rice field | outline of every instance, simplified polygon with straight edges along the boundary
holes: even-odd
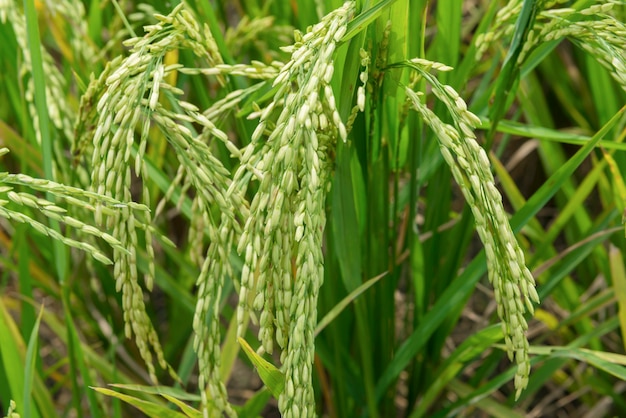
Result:
[[[23,0],[0,3],[0,410],[8,417],[124,417],[139,413],[151,417],[589,417],[626,415],[626,270],[624,266],[626,195],[626,3],[622,1],[351,0],[219,1]]]

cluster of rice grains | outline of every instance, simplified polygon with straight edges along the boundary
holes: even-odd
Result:
[[[600,4],[593,4],[579,10],[572,8],[553,8],[567,1],[561,0],[546,0],[541,3],[541,8],[536,17],[533,28],[529,32],[521,53],[518,58],[518,64],[523,64],[533,50],[544,43],[567,38],[586,52],[604,66],[623,89],[626,90],[626,56],[624,52],[626,48],[626,24],[612,15],[611,12],[624,4],[623,0],[609,0]],[[512,0],[498,12],[492,30],[476,37],[476,60],[480,59],[487,49],[498,40],[513,33],[515,21],[522,8],[522,0]]]
[[[183,3],[167,16],[157,15],[158,24],[147,27],[147,35],[126,42],[132,48],[129,58],[112,60],[98,80],[91,82],[86,97],[83,118],[96,117],[91,177],[96,191],[120,201],[130,201],[131,162],[136,128],[141,134],[135,157],[135,173],[142,179],[148,175],[143,158],[151,125],[157,125],[177,154],[181,166],[165,199],[171,199],[175,187],[194,188],[190,237],[198,243],[192,260],[201,267],[194,327],[205,416],[237,415],[230,405],[220,373],[219,301],[224,278],[234,276],[228,256],[235,243],[244,261],[237,314],[239,336],[244,334],[249,316],[259,325],[260,352],[272,353],[277,342],[286,383],[278,404],[284,417],[308,417],[316,415],[312,382],[317,299],[323,276],[322,238],[325,225],[325,202],[332,162],[328,156],[338,140],[346,140],[355,111],[364,109],[369,57],[361,50],[361,64],[365,68],[357,94],[357,105],[346,125],[340,117],[331,84],[334,71],[333,55],[354,13],[354,2],[348,2],[302,34],[296,31],[295,44],[283,50],[292,54],[288,63],[224,65],[208,27],[200,28]],[[431,85],[435,96],[447,106],[454,122],[448,126],[423,104],[420,94],[407,87],[408,101],[437,135],[443,154],[474,213],[480,237],[484,243],[509,355],[519,365],[515,381],[518,396],[527,383],[530,366],[524,312],[533,310],[531,301],[539,302],[533,279],[524,262],[524,256],[511,230],[484,151],[478,144],[473,131],[480,120],[467,110],[466,104],[452,88],[440,84],[430,71],[447,71],[449,66],[415,58],[408,65]],[[179,97],[184,93],[166,81],[173,72],[216,77],[221,84],[227,75],[241,75],[252,79],[273,80],[273,99],[263,107],[256,106],[250,117],[260,118],[249,145],[239,150],[214,123],[262,84],[231,92],[204,112]],[[166,368],[157,336],[147,316],[136,270],[137,222],[132,212],[124,207],[109,219],[112,235],[129,251],[114,250],[115,276],[123,295],[127,335],[134,334],[139,348],[153,378],[152,352]],[[189,49],[207,65],[200,69],[164,64],[164,55],[175,49]],[[211,152],[210,139],[220,140],[240,164],[233,176]],[[151,228],[145,228],[147,253],[150,263],[145,285],[150,290],[154,273]],[[258,190],[249,206],[243,197],[251,180],[259,181]],[[210,240],[208,250],[202,252],[205,230]],[[161,106],[164,94],[174,106]],[[87,106],[97,96],[101,96],[96,106]],[[149,202],[145,185],[142,191],[144,202]]]
[[[441,84],[429,71],[447,71],[452,69],[442,64],[421,59],[414,59],[409,62],[409,66],[415,70],[418,75],[429,83],[435,96],[444,104],[452,116],[453,124],[446,124],[422,102],[422,95],[407,87],[406,93],[414,108],[433,131],[438,139],[442,154],[471,209],[474,216],[478,233],[485,247],[490,282],[494,289],[498,314],[502,321],[502,328],[510,361],[514,358],[517,364],[517,372],[515,378],[516,397],[527,386],[530,369],[529,352],[529,344],[525,335],[527,324],[524,315],[526,311],[534,312],[532,301],[539,302],[534,279],[525,264],[524,255],[515,238],[502,204],[502,198],[495,185],[487,154],[477,141],[474,132],[480,121],[477,116],[468,111],[466,103],[451,86]]]
[[[579,11],[567,8],[547,10],[538,15],[536,28],[530,32],[522,54],[519,59],[520,64],[533,49],[533,48],[543,43],[565,38],[569,39],[605,67],[622,89],[626,90],[626,28],[626,23],[610,15],[613,9],[624,5],[624,1],[608,1],[605,3],[592,5]]]
[[[191,236],[198,237],[197,251],[192,254],[193,261],[199,265],[201,272],[197,279],[198,299],[193,327],[196,334],[194,344],[199,360],[200,371],[199,384],[203,389],[203,402],[206,411],[208,403],[207,390],[210,394],[212,409],[236,415],[227,401],[226,391],[219,374],[219,300],[224,277],[232,274],[228,257],[238,225],[235,221],[234,208],[246,208],[237,193],[225,199],[225,194],[230,185],[229,172],[212,153],[208,144],[211,137],[222,141],[235,156],[240,156],[239,150],[230,143],[226,134],[220,130],[195,106],[179,98],[184,92],[166,82],[171,74],[181,68],[181,64],[165,65],[164,59],[169,50],[188,49],[211,67],[222,63],[209,28],[200,29],[196,21],[182,3],[167,16],[156,15],[159,23],[146,27],[146,35],[126,42],[132,49],[128,58],[112,60],[98,79],[91,83],[82,103],[81,124],[86,119],[95,118],[97,127],[93,139],[92,170],[92,186],[98,193],[131,202],[131,159],[137,130],[141,133],[134,160],[135,175],[144,180],[148,175],[143,157],[147,146],[149,131],[154,123],[174,149],[181,165],[176,177],[165,197],[170,199],[176,186],[182,185],[183,192],[192,187],[196,190],[192,205]],[[161,366],[173,372],[165,361],[156,332],[145,310],[142,289],[138,281],[137,258],[137,220],[132,212],[123,208],[107,219],[107,226],[129,251],[114,251],[116,285],[123,294],[123,307],[127,338],[133,334],[152,379],[156,381],[153,353]],[[151,291],[154,275],[154,254],[151,228],[145,228],[145,238],[148,266],[144,284]],[[206,229],[211,242],[206,254],[202,254],[202,237]],[[159,102],[163,96],[170,98],[175,106],[164,106]],[[143,181],[142,197],[145,202],[149,201],[148,189]],[[216,205],[221,215],[216,217],[210,209]],[[96,106],[89,105],[97,96],[101,96]],[[78,147],[85,146],[81,138],[77,138]],[[195,132],[193,124],[202,128],[200,133]],[[104,221],[98,212],[98,222]]]
[[[34,219],[25,214],[24,208],[28,207],[40,212],[48,218],[53,219],[87,235],[102,239],[112,247],[123,252],[128,252],[118,239],[111,235],[68,214],[68,210],[46,199],[41,198],[29,193],[14,191],[15,186],[22,186],[34,191],[43,192],[55,197],[59,201],[64,200],[71,209],[80,208],[92,213],[96,210],[94,203],[105,205],[104,210],[108,213],[114,213],[113,207],[127,207],[131,210],[148,211],[147,206],[131,202],[124,204],[117,200],[78,188],[68,186],[44,179],[33,178],[23,174],[10,174],[6,172],[0,172],[0,194],[6,194],[8,200],[0,199],[0,216],[21,223],[27,224],[42,234],[53,238],[69,246],[84,251],[102,263],[109,264],[113,263],[106,254],[93,245],[86,242],[73,239]],[[9,202],[23,207],[17,210],[8,207]],[[8,148],[0,148],[0,157],[8,152]]]
[[[284,417],[310,417],[315,415],[312,370],[314,351],[314,330],[317,319],[317,299],[323,276],[322,236],[325,224],[325,202],[330,170],[327,151],[334,147],[337,139],[346,140],[347,132],[337,110],[334,94],[330,84],[334,72],[333,55],[353,13],[354,4],[350,2],[328,15],[303,35],[296,33],[296,43],[285,50],[291,53],[291,60],[281,68],[273,84],[277,91],[268,106],[259,110],[260,121],[242,158],[242,170],[251,166],[261,185],[251,204],[250,213],[237,249],[244,257],[238,314],[239,331],[243,332],[244,319],[250,306],[259,313],[259,337],[264,351],[272,353],[276,341],[281,350],[280,356],[285,377],[285,388],[279,400],[279,407]]]
[[[17,408],[17,406],[14,400],[10,400],[9,405],[9,407],[7,413],[6,418],[20,418],[20,417],[19,413],[16,412]]]
[[[14,31],[16,41],[22,55],[19,71],[19,76],[23,78],[25,87],[25,97],[32,122],[37,142],[41,144],[41,131],[39,118],[35,105],[35,86],[32,71],[31,47],[28,42],[26,19],[24,13],[19,7],[19,2],[0,0],[0,23],[9,23]],[[42,60],[44,72],[48,114],[53,125],[61,134],[61,138],[68,140],[73,137],[73,125],[75,112],[68,100],[60,100],[68,89],[68,87],[63,75],[56,66],[54,57],[45,48],[41,48]],[[95,53],[91,45],[82,41],[86,32],[86,23],[84,5],[80,2],[62,0],[48,4],[50,15],[59,15],[59,20],[72,22],[76,24],[70,28],[75,33],[67,37],[70,41],[69,50],[76,61],[87,62],[92,59]],[[58,148],[53,150],[62,156],[62,151]]]
[[[296,44],[286,49],[293,55],[288,64],[224,65],[208,27],[200,29],[183,2],[167,16],[157,15],[158,24],[146,27],[147,35],[125,42],[131,49],[128,58],[112,60],[97,80],[91,82],[82,104],[81,123],[93,118],[97,127],[93,138],[92,183],[96,192],[124,201],[131,201],[131,165],[136,130],[140,132],[134,163],[136,175],[144,180],[148,175],[143,158],[151,125],[159,127],[178,156],[180,168],[164,199],[171,199],[175,187],[195,189],[189,238],[199,243],[191,258],[202,268],[197,280],[198,296],[193,328],[196,334],[194,344],[198,357],[205,416],[237,415],[228,402],[225,387],[219,372],[220,360],[219,302],[224,277],[233,276],[229,256],[235,241],[245,260],[240,289],[240,303],[237,316],[242,335],[248,310],[254,320],[259,311],[261,350],[272,352],[275,337],[280,349],[286,387],[278,404],[284,416],[315,416],[312,377],[317,298],[323,275],[322,236],[325,223],[324,201],[328,186],[329,167],[326,154],[339,138],[346,140],[347,130],[339,116],[330,82],[333,75],[333,54],[353,13],[353,3],[348,3],[330,14],[305,34],[296,34]],[[241,75],[254,79],[274,79],[275,96],[268,106],[250,116],[260,116],[260,122],[248,146],[240,151],[214,123],[260,86],[232,92],[203,112],[179,97],[184,93],[166,81],[173,72],[214,76],[223,85],[225,75]],[[167,367],[154,329],[146,313],[136,265],[137,223],[132,211],[122,208],[106,220],[113,234],[128,251],[114,250],[115,273],[118,289],[122,291],[127,336],[133,334],[151,375],[155,379],[153,353],[162,367]],[[164,55],[175,49],[188,49],[205,62],[204,68],[187,68],[179,64],[164,65]],[[231,181],[230,174],[213,154],[209,145],[212,138],[220,140],[241,164]],[[146,248],[150,265],[145,278],[146,288],[151,290],[154,272],[151,229],[146,228]],[[260,181],[259,189],[250,205],[242,198],[251,178]],[[206,230],[210,241],[208,249],[202,254],[202,240]],[[164,94],[175,106],[160,105]],[[144,184],[141,195],[148,202],[148,191]],[[84,138],[77,138],[78,148],[85,148]],[[194,132],[194,125],[203,128],[200,133]]]

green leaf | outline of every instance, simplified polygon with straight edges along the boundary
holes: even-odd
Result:
[[[341,43],[346,42],[363,30],[377,18],[378,18],[384,9],[394,3],[397,0],[382,0],[353,19],[348,25],[347,31],[341,40]]]
[[[538,0],[524,0],[520,14],[516,23],[512,42],[504,61],[502,69],[496,85],[495,97],[493,105],[490,111],[490,118],[493,124],[488,136],[486,149],[490,148],[498,123],[508,108],[507,104],[509,97],[514,85],[519,81],[519,67],[517,61],[522,50],[528,33],[532,28],[538,8]]]
[[[613,286],[617,300],[618,306],[618,319],[619,317],[621,332],[624,337],[626,334],[626,271],[624,267],[624,260],[620,251],[615,246],[611,245],[609,252],[609,260],[612,278]],[[622,338],[622,344],[626,349],[626,339]]]
[[[2,335],[2,344],[0,344],[0,359],[2,362],[2,367],[0,371],[4,376],[9,386],[7,399],[13,399],[19,407],[24,407],[26,399],[23,390],[25,383],[23,364],[22,359],[19,353],[24,347],[19,331],[13,319],[5,307],[2,298],[0,298],[0,335]],[[6,388],[2,388],[3,395]]]
[[[626,381],[626,356],[602,351],[592,350],[581,348],[538,346],[531,346],[530,353],[538,355],[546,355],[553,358],[566,358],[573,359],[584,362],[608,373],[622,380]],[[506,349],[502,345],[498,348]]]
[[[329,324],[351,303],[359,296],[376,283],[382,278],[388,274],[388,272],[384,272],[359,286],[338,303],[319,321],[315,331],[316,336]]]
[[[359,227],[353,191],[353,183],[350,159],[356,157],[353,147],[338,143],[337,168],[331,194],[332,209],[331,218],[333,223],[332,228],[333,238],[341,272],[341,277],[346,289],[351,292],[358,288],[362,283],[362,265]]]
[[[376,390],[376,398],[380,399],[385,391],[392,382],[409,363],[417,352],[422,349],[432,335],[448,316],[448,312],[455,309],[458,305],[463,303],[473,290],[475,285],[484,273],[485,269],[485,255],[483,250],[448,287],[435,304],[422,319],[420,324],[404,343],[396,351],[393,359],[387,366],[377,383]]]
[[[498,123],[497,131],[503,133],[515,135],[528,138],[536,138],[543,141],[548,141],[583,146],[590,141],[591,137],[570,132],[566,132],[539,126],[523,124],[513,121],[507,120],[503,120]],[[626,151],[626,143],[609,140],[601,140],[596,144],[606,149],[612,149]],[[492,125],[490,121],[483,119],[481,129],[489,129]]]
[[[198,402],[201,401],[201,396],[196,394],[191,394],[179,388],[163,386],[148,386],[133,384],[111,384],[109,386],[130,391],[134,391],[146,394],[166,396],[172,397],[181,400],[194,401]]]
[[[259,417],[261,413],[267,404],[272,394],[266,387],[263,388],[250,398],[243,407],[236,407],[237,413],[238,411],[239,418],[255,418]]]
[[[600,140],[622,119],[626,109],[625,105],[581,148],[547,180],[527,202],[525,206],[518,211],[511,220],[511,224],[514,230],[519,230],[519,227],[526,224],[530,219],[533,216],[545,205],[561,186],[574,172],[597,145]]]
[[[436,372],[434,381],[428,385],[426,392],[421,399],[410,418],[416,418],[425,416],[429,408],[437,398],[441,392],[463,369],[466,363],[478,356],[490,347],[490,346],[503,338],[502,333],[501,326],[497,324],[484,329],[466,339],[446,360]]]
[[[605,353],[589,350],[580,349],[578,350],[556,350],[550,355],[553,357],[563,357],[570,358],[585,362],[618,378],[619,379],[626,381],[626,368],[607,359],[603,354],[611,354],[609,353]]]
[[[200,418],[203,416],[202,412],[196,409],[191,407],[180,400],[170,395],[162,394],[163,397],[172,403],[178,406],[185,415],[191,418]]]
[[[97,387],[92,387],[92,389],[98,392],[121,400],[133,406],[150,417],[157,418],[186,418],[186,415],[180,413],[172,410],[164,406],[151,401],[141,399],[113,391],[109,389]]]
[[[462,28],[463,4],[463,0],[450,0],[444,4],[440,3],[436,5],[436,17],[437,27],[446,29],[439,31],[434,39],[431,48],[434,55],[432,59],[444,63],[449,66],[456,67],[459,59],[459,53],[463,36],[461,32]],[[443,74],[442,77],[447,78]]]
[[[40,311],[40,312],[32,329],[26,354],[24,386],[23,399],[26,400],[23,406],[23,415],[28,417],[35,412],[31,411],[32,403],[30,400],[32,396],[32,389],[36,365],[38,350],[38,334],[43,312],[43,304]]]
[[[511,408],[505,405],[499,400],[483,397],[485,398],[475,398],[471,404],[477,406],[475,407],[485,412],[487,416],[494,418],[523,418],[526,416]],[[449,384],[449,388],[460,397],[465,397],[470,394],[471,394],[474,389],[469,385],[463,383],[457,379],[455,379]]]
[[[245,353],[254,365],[261,379],[276,399],[278,399],[284,388],[285,380],[283,373],[272,364],[264,359],[255,352],[243,338],[239,337],[238,340]]]
[[[0,395],[3,399],[13,399],[20,408],[24,408],[27,401],[24,397],[25,380],[28,374],[27,369],[24,365],[24,356],[25,346],[17,325],[4,305],[3,298],[0,298],[0,335],[2,339],[0,346],[0,375],[2,375],[0,382],[8,382],[8,387],[0,386]],[[56,417],[54,405],[49,392],[38,375],[34,373],[31,385],[33,389],[33,396],[39,408],[31,410],[33,417],[51,418]],[[32,371],[37,370],[33,367]]]

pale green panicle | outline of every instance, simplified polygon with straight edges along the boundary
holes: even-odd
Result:
[[[532,302],[539,302],[534,279],[525,264],[524,255],[512,231],[491,171],[489,159],[485,151],[477,142],[474,131],[480,123],[479,119],[467,109],[467,105],[454,89],[447,85],[443,85],[428,71],[432,69],[446,70],[450,68],[436,63],[428,63],[421,60],[411,60],[411,67],[431,85],[433,94],[446,106],[452,117],[453,125],[446,124],[422,102],[421,95],[407,87],[406,92],[411,104],[433,131],[439,141],[441,152],[453,175],[460,187],[474,215],[477,231],[485,247],[490,282],[493,286],[509,358],[517,363],[517,372],[515,378],[516,397],[527,386],[530,369],[529,346],[526,336],[527,324],[524,316],[526,312],[533,312]]]
[[[237,248],[244,258],[238,313],[239,333],[243,333],[244,319],[250,308],[259,313],[259,338],[264,352],[273,352],[275,340],[281,350],[280,356],[285,377],[285,389],[279,400],[279,407],[284,417],[310,417],[316,415],[312,382],[314,347],[314,331],[317,319],[317,299],[323,276],[322,236],[325,224],[325,199],[331,169],[327,154],[337,140],[347,140],[347,129],[339,115],[334,93],[330,85],[334,72],[334,52],[354,11],[354,3],[349,2],[325,17],[304,34],[296,32],[296,44],[283,49],[291,54],[291,59],[281,67],[273,83],[277,90],[271,102],[264,108],[257,111],[260,121],[242,157],[242,169],[235,174],[235,183],[249,169],[260,182],[259,189],[251,204],[249,215]]]
[[[224,278],[233,276],[229,256],[233,241],[241,229],[236,216],[247,213],[246,204],[237,188],[226,194],[231,185],[230,173],[212,153],[210,141],[220,140],[235,157],[241,157],[240,151],[213,122],[235,106],[241,98],[232,96],[215,104],[206,113],[180,98],[184,92],[167,82],[173,72],[204,73],[195,69],[185,69],[181,64],[165,65],[164,58],[169,51],[188,49],[212,68],[222,69],[211,74],[223,86],[227,72],[208,26],[201,27],[185,4],[181,3],[168,15],[155,15],[159,23],[144,27],[147,35],[124,42],[131,49],[128,57],[107,67],[103,75],[90,86],[92,96],[100,96],[93,112],[86,108],[85,118],[94,117],[97,128],[93,140],[92,187],[100,193],[131,200],[130,187],[131,165],[139,178],[146,179],[148,175],[143,156],[148,145],[149,133],[152,126],[158,127],[178,157],[180,166],[173,183],[157,207],[157,214],[161,213],[167,200],[172,199],[175,188],[181,186],[183,192],[176,203],[181,204],[187,190],[194,189],[189,238],[195,249],[190,258],[201,270],[196,282],[198,291],[193,327],[195,333],[194,346],[198,356],[204,416],[237,415],[228,401],[225,387],[220,375],[220,359],[219,302]],[[129,250],[129,254],[115,251],[115,275],[118,288],[123,294],[123,307],[127,336],[133,335],[152,378],[156,379],[152,356],[154,352],[161,367],[167,367],[154,329],[145,311],[142,289],[138,282],[136,261],[137,235],[137,220],[129,211],[121,211],[110,223],[113,233]],[[152,228],[144,228],[149,270],[145,277],[146,289],[151,290],[154,273],[154,251],[152,247]],[[148,189],[143,182],[142,199],[148,203]],[[213,215],[213,207],[219,208],[220,217]],[[145,224],[150,225],[150,215],[146,212]],[[206,249],[203,241],[207,235],[210,242]],[[162,101],[167,99],[173,105],[163,106]],[[135,136],[136,131],[140,132],[139,141]]]
[[[125,59],[112,61],[98,80],[92,81],[82,104],[80,124],[93,117],[97,127],[93,137],[92,180],[93,188],[97,193],[112,196],[124,201],[133,201],[130,190],[131,176],[130,167],[134,165],[136,175],[140,177],[146,174],[143,158],[152,117],[158,115],[160,94],[164,91],[176,93],[176,89],[166,84],[164,80],[166,73],[162,58],[172,48],[178,47],[177,42],[184,32],[181,28],[187,20],[183,18],[171,33],[162,33],[156,26],[145,37],[129,41],[133,46],[130,56]],[[153,352],[162,368],[168,368],[156,333],[145,310],[143,291],[139,284],[136,255],[138,245],[137,230],[140,222],[148,225],[152,222],[149,212],[144,214],[144,219],[137,219],[134,213],[123,207],[107,219],[107,226],[128,251],[114,251],[116,287],[123,293],[123,306],[127,337],[134,333],[137,345],[152,378],[156,382],[153,358]],[[151,291],[154,278],[154,251],[152,245],[152,227],[144,228],[148,265],[148,272],[144,277],[146,288]],[[171,122],[170,115],[159,115],[169,123],[167,128],[176,128],[172,136],[188,132],[178,124]],[[131,161],[132,148],[135,143],[135,128],[141,126],[141,135],[133,165]],[[148,190],[144,183],[142,190],[142,200],[149,203]],[[103,207],[99,206],[96,211],[98,222],[103,223]],[[183,7],[179,6],[174,13],[176,17]],[[165,122],[160,120],[160,126],[164,128]],[[79,142],[79,150],[86,147]]]
[[[148,211],[147,206],[133,203],[125,204],[116,199],[44,179],[38,179],[22,174],[10,174],[3,171],[0,175],[0,216],[21,223],[27,224],[40,233],[57,240],[69,246],[86,252],[99,261],[108,264],[113,263],[106,254],[91,244],[71,238],[40,222],[25,214],[25,208],[30,208],[41,213],[48,218],[58,221],[84,234],[101,239],[117,251],[129,252],[116,237],[75,217],[68,214],[68,209],[80,209],[94,214],[96,205],[106,205],[109,213],[114,213],[117,207],[124,207],[134,211]],[[56,203],[30,193],[14,191],[14,186],[22,186],[37,192],[47,193],[57,199]],[[8,153],[8,148],[1,148],[0,155]],[[65,201],[68,207],[59,206],[61,201]],[[14,204],[21,208],[16,210]],[[146,228],[145,224],[140,226]]]
[[[611,15],[612,11],[625,3],[620,0],[611,0],[597,4],[591,4],[579,10],[568,7],[554,8],[563,4],[564,0],[541,2],[533,27],[529,32],[518,59],[519,65],[523,64],[533,50],[538,46],[554,40],[568,39],[595,58],[598,62],[606,68],[622,88],[626,90],[626,58],[624,52],[626,48],[626,24],[619,19]],[[515,22],[522,7],[522,0],[512,0],[498,12],[490,31],[476,37],[476,61],[480,60],[489,47],[497,41],[509,36],[513,33]]]
[[[20,417],[19,413],[16,412],[17,408],[15,401],[11,400],[10,399],[8,410],[6,416],[3,418],[20,418]]]
[[[545,10],[538,14],[534,27],[517,62],[522,63],[535,48],[543,43],[566,38],[595,58],[597,62],[604,66],[619,85],[626,91],[626,39],[626,23],[609,14],[620,5],[624,5],[624,1],[609,1],[605,3],[592,5],[579,11],[568,8]]]

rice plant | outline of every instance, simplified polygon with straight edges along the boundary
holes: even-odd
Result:
[[[624,414],[626,272],[623,261],[626,188],[623,178],[626,99],[626,4],[621,1],[429,1],[159,2],[16,2],[0,1],[0,34],[3,47],[0,122],[0,204],[2,255],[0,346],[0,406],[9,416],[127,416],[134,407],[149,416],[370,416],[595,416]]]

